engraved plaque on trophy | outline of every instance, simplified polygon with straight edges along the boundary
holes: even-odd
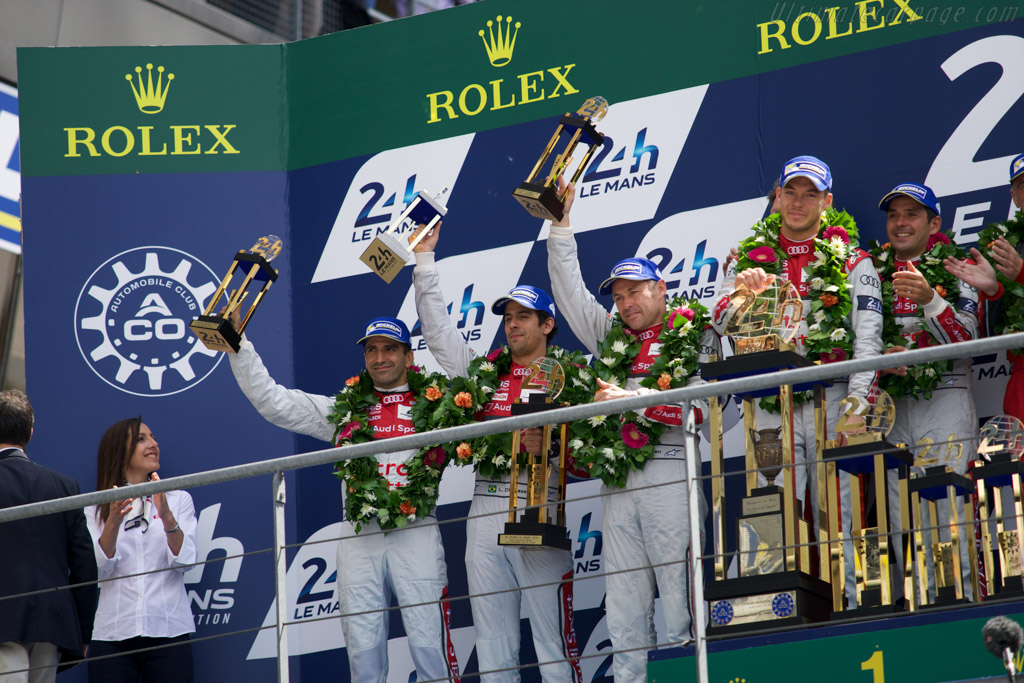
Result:
[[[390,283],[410,260],[413,248],[427,235],[447,212],[447,208],[441,203],[448,188],[446,187],[433,197],[422,191],[418,192],[404,212],[381,233],[375,237],[359,259],[387,283]],[[414,229],[419,225],[427,226],[406,243],[401,237],[401,233]]]
[[[204,313],[190,323],[190,328],[208,349],[236,354],[240,347],[241,336],[269,288],[278,277],[278,270],[270,266],[270,262],[280,254],[283,248],[283,241],[275,235],[262,236],[249,250],[239,251],[218,288],[210,298]],[[255,286],[259,287],[237,330],[231,323],[231,318],[248,298]],[[220,305],[220,300],[231,286],[235,275],[240,272],[245,273],[241,283],[227,294],[227,304],[222,314],[213,314]]]
[[[568,170],[576,146],[581,143],[589,145],[570,181],[574,185],[582,174],[595,150],[604,143],[604,136],[593,127],[606,115],[609,103],[602,97],[593,97],[586,100],[577,112],[563,115],[554,133],[526,180],[513,193],[514,198],[533,216],[547,220],[557,221],[563,218],[567,189],[558,192],[557,180]],[[554,157],[550,165],[550,170],[543,178],[541,174],[547,167],[553,152]],[[555,152],[556,148],[562,141],[566,144],[561,152]]]
[[[519,455],[521,441],[520,430],[513,431],[510,480],[509,515],[504,531],[498,537],[498,545],[553,548],[567,550],[572,546],[565,520],[566,460],[568,442],[566,425],[560,425],[560,437],[557,444],[559,476],[554,514],[550,508],[549,490],[552,468],[549,458],[552,442],[552,425],[543,425],[540,453],[526,452],[526,470],[525,501],[521,501],[519,493],[520,465]],[[511,415],[518,415],[541,412],[559,407],[556,401],[565,385],[565,371],[559,362],[549,356],[536,359],[529,365],[521,387],[520,398],[512,404]]]

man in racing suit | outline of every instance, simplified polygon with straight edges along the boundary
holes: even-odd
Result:
[[[392,590],[399,604],[413,662],[420,680],[459,680],[458,667],[449,633],[450,607],[441,600],[447,596],[446,564],[439,531],[433,511],[428,517],[409,523],[406,527],[382,533],[377,522],[365,523],[357,535],[351,522],[345,520],[337,551],[337,577],[342,629],[348,654],[352,683],[385,683],[388,671],[388,622]],[[401,320],[386,317],[371,320],[359,342],[364,346],[365,365],[380,401],[367,410],[367,417],[374,430],[374,439],[405,435],[414,432],[410,409],[416,398],[410,392],[405,370],[414,363],[408,329]],[[328,418],[335,401],[334,397],[310,394],[276,384],[249,340],[243,338],[239,353],[229,355],[231,369],[241,390],[263,417],[276,426],[333,443],[336,427]],[[408,483],[403,464],[417,452],[413,449],[375,455],[379,471],[393,489]]]
[[[832,178],[828,165],[813,156],[796,157],[784,165],[778,190],[780,222],[779,246],[788,256],[783,262],[782,277],[796,286],[802,298],[803,310],[795,341],[797,353],[806,355],[803,341],[808,333],[811,293],[804,270],[815,257],[815,239],[822,227],[820,218],[832,202]],[[851,298],[854,358],[877,356],[881,353],[882,311],[880,281],[868,253],[858,248],[850,253],[844,269]],[[793,408],[793,429],[796,493],[803,507],[808,483],[810,487],[815,534],[820,524],[815,446],[814,412],[813,403],[808,401]],[[827,434],[835,434],[841,400],[848,397],[855,400],[859,411],[866,410],[868,397],[875,383],[875,372],[860,372],[848,378],[838,378],[825,390]],[[757,291],[768,285],[770,279],[763,269],[754,267],[737,273],[734,268],[725,275],[712,317],[712,324],[719,333],[723,333],[738,309],[730,298],[737,287]],[[851,529],[850,475],[844,472],[840,476],[842,499],[843,529]],[[844,548],[846,564],[846,594],[851,601],[855,599],[853,547],[847,536]],[[756,422],[759,429],[780,427],[780,415],[756,408]],[[785,475],[780,472],[778,482]]]
[[[467,526],[466,567],[481,679],[484,683],[518,683],[521,602],[525,602],[542,679],[547,683],[577,682],[581,678],[572,610],[573,570],[569,550],[499,546],[496,541],[504,527],[509,509],[510,478],[508,473],[493,481],[477,473]],[[511,359],[510,372],[498,377],[499,385],[477,418],[485,420],[511,416],[511,404],[518,398],[528,363],[546,354],[548,342],[556,330],[554,305],[546,292],[532,286],[519,286],[492,304],[492,312],[502,316]],[[416,264],[413,274],[417,313],[421,321],[423,336],[434,357],[449,376],[465,375],[475,354],[466,344],[449,315],[441,289],[439,272],[433,258],[440,231],[440,224],[415,247]],[[532,453],[540,449],[540,429],[525,430],[524,443]],[[559,500],[557,467],[553,467],[547,500]],[[519,499],[526,500],[526,480],[522,472],[519,484]]]
[[[886,229],[891,248],[894,296],[892,315],[903,336],[908,340],[916,338],[920,347],[970,340],[978,336],[978,291],[968,284],[962,285],[955,307],[949,304],[919,269],[931,236],[939,233],[942,224],[938,202],[932,190],[926,186],[912,183],[899,184],[881,199],[878,207],[887,213]],[[965,474],[969,457],[964,457],[964,448],[973,449],[972,439],[978,425],[972,386],[970,357],[955,360],[952,371],[943,373],[929,400],[917,395],[907,395],[897,401],[895,423],[889,437],[890,442],[907,444],[914,448],[916,464],[920,467],[946,465],[960,474]],[[889,479],[889,498],[895,527],[899,529],[898,481]],[[965,579],[970,576],[967,560],[967,532],[964,526],[960,548]],[[902,545],[896,543],[897,576],[902,576]],[[944,505],[940,511],[940,523],[944,529],[948,523],[948,510]],[[900,367],[882,372],[906,375],[907,367]],[[885,353],[904,351],[906,346],[892,346]],[[971,587],[968,580],[964,587],[966,597],[971,598]],[[921,526],[930,526],[927,509]],[[934,572],[928,571],[929,583],[934,585]]]
[[[947,270],[979,290],[982,308],[981,320],[985,336],[995,336],[1001,327],[1007,298],[1016,296],[1006,291],[996,278],[997,271],[1013,282],[1024,285],[1024,237],[1018,243],[1016,249],[1003,237],[999,237],[988,247],[995,267],[977,249],[971,248],[974,263],[951,261],[945,263]],[[1007,351],[1011,372],[1004,396],[1003,412],[1024,421],[1024,351]],[[1024,211],[1024,154],[1020,154],[1011,161],[1010,168],[1011,197],[1018,221],[1024,221],[1021,211]]]
[[[667,632],[664,642],[681,643],[692,639],[689,563],[690,540],[688,491],[686,485],[686,438],[698,438],[685,432],[688,416],[677,406],[656,406],[645,410],[644,417],[667,425],[652,459],[628,474],[625,489],[602,486],[604,547],[606,555],[606,602],[607,624],[615,653],[613,663],[614,679],[620,683],[646,681],[647,650],[658,642],[653,623],[655,586],[661,599]],[[611,292],[625,329],[639,338],[642,346],[632,364],[624,388],[603,382],[594,400],[606,400],[655,391],[639,385],[658,355],[659,338],[666,313],[666,284],[655,264],[645,259],[626,259],[613,267],[612,274],[599,288],[600,294]],[[584,285],[569,215],[576,189],[569,184],[563,221],[552,224],[548,241],[548,265],[554,297],[575,335],[593,353],[598,354],[598,346],[612,328],[612,317]],[[720,337],[709,328],[701,335],[701,362],[707,362],[709,354],[721,355]],[[709,412],[707,400],[692,406],[697,425]],[[707,507],[702,493],[698,504],[702,526]],[[703,381],[693,375],[688,384]]]

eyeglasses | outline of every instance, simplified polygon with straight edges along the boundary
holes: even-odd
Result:
[[[146,506],[146,500],[142,498],[137,498],[132,501],[132,508],[127,517],[124,528],[127,531],[142,526],[142,534],[148,531],[149,522],[145,514]]]

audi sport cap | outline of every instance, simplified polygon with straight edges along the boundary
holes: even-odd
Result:
[[[1024,174],[1024,153],[1012,159],[1010,166],[1010,181],[1011,183],[1018,177]]]
[[[411,346],[411,339],[409,331],[407,327],[401,320],[391,317],[380,317],[372,320],[366,325],[364,336],[356,342],[363,345],[369,337],[376,336],[382,336],[387,337]]]
[[[615,264],[609,277],[600,284],[599,293],[603,295],[610,293],[613,284],[616,279],[626,279],[638,281],[649,280],[662,280],[663,276],[659,268],[650,260],[643,258],[627,258]]]
[[[792,178],[801,177],[809,178],[818,190],[823,191],[830,190],[833,181],[829,166],[814,156],[799,156],[785,163],[781,174],[780,187],[785,187]]]
[[[491,309],[494,314],[503,315],[506,305],[510,302],[514,301],[529,309],[541,311],[554,318],[556,314],[556,309],[553,300],[544,290],[528,285],[523,285],[513,288],[507,295],[496,300],[492,305]]]
[[[901,195],[909,197],[935,212],[935,214],[940,215],[940,206],[936,196],[932,190],[927,186],[913,183],[904,183],[898,185],[881,199],[878,206],[883,211],[887,211],[890,203],[894,198]]]

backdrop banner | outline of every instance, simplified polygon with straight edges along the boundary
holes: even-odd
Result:
[[[409,324],[418,363],[436,369],[415,314],[410,266],[386,286],[358,257],[419,191],[450,190],[437,259],[452,318],[469,346],[483,354],[505,339],[490,303],[520,282],[550,289],[546,260],[548,225],[520,209],[511,192],[526,178],[561,115],[600,95],[612,104],[598,127],[607,137],[581,177],[572,214],[584,277],[593,290],[621,258],[642,255],[660,264],[671,294],[684,293],[710,306],[721,282],[725,257],[767,209],[766,194],[788,158],[815,154],[832,166],[836,204],[857,218],[864,240],[885,238],[879,199],[899,181],[925,182],[940,197],[943,226],[967,246],[985,224],[1011,216],[1008,161],[1024,149],[1024,16],[1019,2],[980,7],[895,0],[836,1],[826,8],[785,2],[716,3],[492,0],[286,45],[18,49],[28,391],[38,412],[32,457],[77,478],[85,491],[95,488],[95,450],[103,430],[116,420],[141,413],[162,446],[164,477],[322,448],[322,443],[269,426],[242,396],[222,355],[210,352],[189,332],[236,253],[269,232],[283,238],[285,252],[272,264],[282,272],[246,332],[279,384],[331,396],[363,365],[357,341],[368,318],[395,314]],[[272,678],[275,650],[270,477],[192,490],[200,517],[200,558],[229,560],[195,568],[186,577],[200,639],[195,648],[197,681]],[[326,465],[288,475],[288,541],[308,544],[290,553],[288,608],[293,673],[305,681],[348,680],[335,586],[335,550],[341,511],[338,483]],[[590,497],[567,506],[576,575],[576,623],[586,680],[610,680],[603,578],[603,567],[600,500]],[[455,648],[463,671],[476,671],[472,622],[466,594],[464,525],[444,525]],[[1009,364],[996,354],[973,359],[979,416],[998,413]],[[467,514],[473,473],[448,470],[442,487],[441,520]],[[397,613],[391,617],[391,681],[409,681],[413,669]],[[740,430],[726,434],[730,468],[742,468]],[[570,498],[594,496],[597,482],[573,482]],[[556,343],[581,348],[563,320]],[[534,657],[529,636],[523,636],[522,661]]]

